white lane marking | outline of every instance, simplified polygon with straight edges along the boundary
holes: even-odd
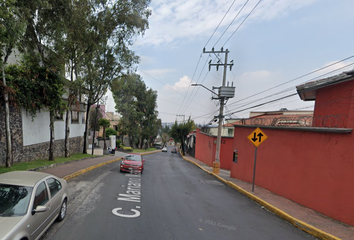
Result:
[[[140,216],[140,211],[139,211],[135,209],[131,209],[132,212],[134,212],[134,214],[125,214],[118,212],[123,209],[121,208],[116,208],[112,210],[112,213],[117,216],[121,217],[130,218],[135,218]]]

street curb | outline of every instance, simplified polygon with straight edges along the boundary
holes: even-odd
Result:
[[[66,180],[68,180],[78,176],[84,173],[99,167],[112,163],[118,161],[122,159],[122,158],[123,157],[119,158],[105,162],[89,167],[78,171],[68,175],[64,177],[62,177]]]
[[[92,170],[99,167],[115,162],[120,160],[124,158],[122,157],[119,158],[102,163],[86,168],[73,173],[68,175],[64,177],[62,177],[66,180],[68,180],[78,176],[84,173]],[[156,151],[152,152],[141,153],[140,155],[146,155],[156,153]]]
[[[72,163],[84,160],[94,158],[101,157],[103,156],[97,155],[92,156],[94,157],[90,157],[79,159],[59,163],[55,163],[48,165],[44,166],[31,169],[28,169],[28,171],[38,171],[46,169],[55,167],[63,165]]]
[[[234,183],[226,180],[216,174],[209,171],[205,169],[197,163],[186,158],[181,154],[183,159],[197,166],[206,172],[212,175],[222,182],[226,184],[252,200],[265,208],[279,217],[285,220],[294,226],[320,239],[325,240],[341,240],[341,239],[323,231],[294,217],[277,208],[271,204],[248,192],[240,187]]]

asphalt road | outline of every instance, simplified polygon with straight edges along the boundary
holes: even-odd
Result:
[[[259,239],[285,239],[289,240],[302,239],[314,239],[313,237],[292,226],[261,207],[231,188],[220,182],[194,165],[182,159],[179,154],[171,154],[169,149],[168,153],[160,153],[143,156],[146,160],[143,175],[119,173],[119,162],[110,164],[82,175],[68,182],[70,193],[67,219],[62,223],[53,224],[44,239],[60,240],[65,239],[89,239],[94,240],[131,239],[149,239],[153,240],[162,239],[246,239],[254,240]]]

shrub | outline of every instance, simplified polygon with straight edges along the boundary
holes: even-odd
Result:
[[[132,152],[134,150],[130,147],[123,147],[123,151],[124,150],[128,152]]]
[[[117,135],[117,131],[116,131],[112,128],[107,128],[105,131],[106,137],[109,137],[111,135],[115,135],[116,136]]]

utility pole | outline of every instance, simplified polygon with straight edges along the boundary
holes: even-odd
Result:
[[[221,53],[225,54],[225,59],[223,64],[220,59],[219,59],[218,63],[214,64],[210,61],[209,64],[209,72],[211,67],[212,66],[216,66],[217,71],[219,67],[219,66],[223,66],[224,68],[223,78],[221,87],[213,87],[213,91],[215,89],[219,89],[219,93],[217,98],[212,98],[215,99],[219,99],[220,101],[220,108],[218,117],[219,119],[217,136],[216,151],[215,158],[215,162],[213,162],[213,173],[218,174],[220,173],[220,156],[221,142],[221,138],[223,119],[224,118],[223,114],[225,102],[228,98],[230,98],[234,97],[235,88],[233,87],[225,86],[226,84],[226,80],[227,66],[230,66],[230,71],[231,71],[233,64],[233,60],[229,63],[227,63],[228,55],[229,52],[227,48],[224,52],[223,48],[222,47],[220,51],[214,51],[213,47],[211,51],[206,51],[204,47],[203,52],[204,53],[215,53],[213,54]]]

